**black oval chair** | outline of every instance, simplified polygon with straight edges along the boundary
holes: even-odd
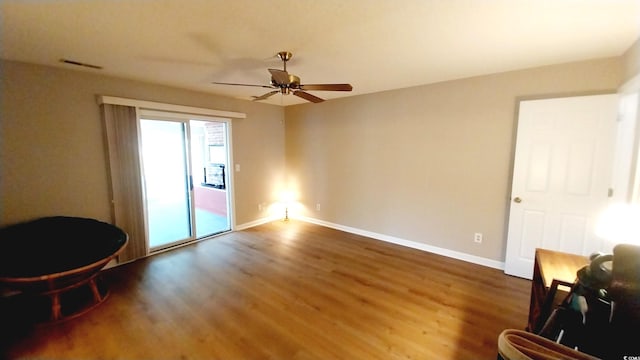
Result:
[[[0,229],[0,285],[29,295],[49,297],[51,305],[49,321],[57,321],[78,315],[91,309],[105,300],[109,291],[103,286],[98,286],[96,277],[101,269],[124,249],[128,241],[128,235],[116,226],[93,219],[75,217],[57,216],[42,218],[13,225]],[[81,287],[87,287],[91,293],[89,301],[79,306],[71,300],[67,301],[70,306],[65,306],[64,301],[72,291]]]

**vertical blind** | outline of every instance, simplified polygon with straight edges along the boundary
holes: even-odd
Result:
[[[112,211],[114,219],[114,224],[124,230],[129,236],[129,243],[117,260],[121,263],[134,260],[146,256],[149,248],[147,242],[145,218],[145,210],[143,204],[143,190],[141,178],[141,163],[139,147],[139,130],[137,118],[137,109],[131,106],[115,105],[102,103],[101,107],[105,128],[107,142],[112,201]]]

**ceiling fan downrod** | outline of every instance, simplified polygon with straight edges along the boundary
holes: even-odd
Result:
[[[292,53],[287,51],[282,51],[277,54],[278,56],[283,62],[284,69],[283,69],[286,73],[286,64],[292,57]]]

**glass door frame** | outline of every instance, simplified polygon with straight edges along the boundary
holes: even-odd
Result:
[[[201,115],[140,108],[138,111],[138,127],[140,128],[141,120],[153,120],[177,122],[184,124],[185,134],[185,151],[187,167],[187,176],[189,183],[189,197],[191,233],[190,237],[154,247],[150,246],[146,187],[145,182],[144,166],[143,165],[145,159],[141,158],[141,169],[143,196],[143,203],[147,245],[151,254],[191,243],[228,232],[232,231],[235,227],[234,208],[233,178],[231,170],[225,171],[225,177],[227,196],[227,217],[229,226],[228,230],[198,238],[197,237],[196,211],[192,169],[193,163],[192,151],[191,146],[192,142],[191,135],[191,120],[199,121],[224,123],[227,148],[227,162],[229,169],[233,163],[232,150],[232,132],[231,119]],[[141,144],[141,133],[139,140]]]

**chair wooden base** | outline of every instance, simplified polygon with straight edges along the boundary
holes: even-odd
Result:
[[[92,276],[82,281],[66,287],[44,292],[24,292],[18,295],[20,304],[15,308],[28,323],[40,325],[52,324],[69,320],[86,313],[105,301],[108,297],[109,291],[98,272]]]

